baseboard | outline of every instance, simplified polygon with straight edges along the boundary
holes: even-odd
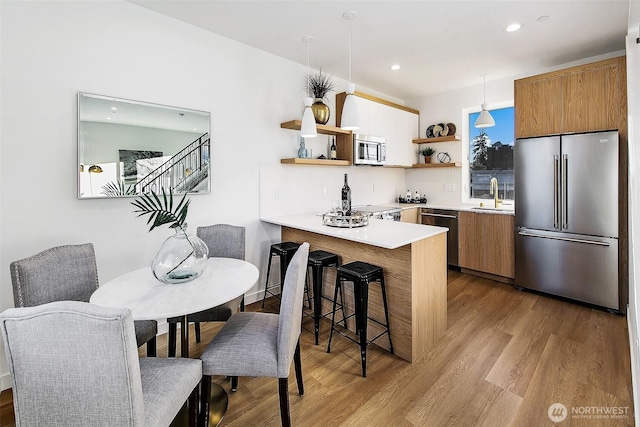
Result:
[[[500,282],[508,284],[513,284],[515,283],[513,278],[505,277],[483,272],[465,268],[461,268],[460,271],[465,274],[468,274],[483,278]]]
[[[634,410],[635,425],[640,427],[640,411],[636,410],[640,407],[640,397],[637,392],[639,386],[636,367],[636,362],[639,356],[637,352],[638,348],[636,344],[637,339],[634,335],[635,327],[632,325],[637,325],[635,317],[634,319],[635,314],[627,307],[627,316],[629,336],[631,370],[632,382],[632,392],[635,411]]]
[[[11,388],[12,387],[11,378],[9,373],[7,373],[1,376],[0,377],[0,391],[3,391]]]

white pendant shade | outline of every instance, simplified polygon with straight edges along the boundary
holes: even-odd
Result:
[[[305,106],[302,118],[301,131],[301,136],[305,138],[310,138],[317,137],[317,130],[316,123],[311,106],[314,100],[310,97],[306,97],[304,102]]]
[[[341,129],[346,130],[354,131],[360,129],[359,122],[359,117],[357,105],[354,94],[355,90],[355,84],[351,83],[348,83],[346,92],[347,94],[343,107],[341,118]]]
[[[487,109],[487,105],[483,103],[481,107],[482,110],[476,121],[474,125],[477,128],[482,128],[491,127],[495,126],[495,121],[488,111]]]

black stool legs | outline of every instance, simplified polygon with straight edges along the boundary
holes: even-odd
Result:
[[[362,376],[366,378],[366,364],[367,346],[385,334],[387,334],[389,341],[389,350],[392,355],[394,353],[389,330],[389,320],[384,277],[382,268],[363,262],[357,261],[337,268],[336,282],[331,329],[327,351],[329,353],[334,330],[359,345],[361,354]],[[356,325],[355,330],[358,340],[356,340],[347,335],[342,333],[336,329],[335,314],[337,307],[337,295],[342,286],[342,281],[350,281],[354,283],[354,304],[355,312],[345,318],[343,312],[343,322],[346,329],[346,320],[350,317],[356,316]],[[379,282],[381,287],[381,291],[385,316],[385,324],[368,316],[369,284],[372,282]],[[371,320],[386,328],[382,332],[369,341],[367,335],[368,329],[368,320]],[[341,306],[344,303],[341,298]]]
[[[279,286],[283,287],[285,281],[286,271],[290,261],[300,245],[298,243],[290,242],[284,242],[271,245],[270,249],[267,273],[265,284],[265,291],[262,303],[262,307],[263,309],[268,293],[273,296],[277,295],[273,293],[270,290],[278,285],[269,286],[268,284],[273,254],[274,255],[278,256],[280,261],[280,282]]]

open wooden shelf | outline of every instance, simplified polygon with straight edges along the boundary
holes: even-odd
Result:
[[[461,137],[458,135],[451,135],[449,136],[437,137],[417,139],[412,140],[412,143],[417,144],[429,143],[448,142],[457,142],[461,140]]]
[[[438,163],[418,164],[414,164],[413,163],[412,168],[432,168],[461,167],[461,163]]]
[[[347,160],[340,160],[318,159],[296,158],[285,158],[280,160],[282,164],[314,165],[335,166],[350,166],[351,163]]]
[[[353,132],[350,131],[341,129],[342,128],[332,126],[316,124],[318,134],[333,135],[349,135]],[[280,127],[285,129],[294,130],[301,130],[301,120],[292,120],[287,122],[281,123]]]

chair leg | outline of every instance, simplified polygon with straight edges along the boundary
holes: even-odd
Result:
[[[168,357],[176,357],[177,335],[177,323],[169,323],[168,344],[167,343],[168,349]]]
[[[209,397],[211,394],[211,376],[207,375],[203,375],[201,382],[200,401],[200,407],[198,420],[198,424],[200,427],[204,427],[208,426],[209,422]]]
[[[269,256],[267,272],[266,276],[264,294],[262,303],[261,308],[264,308],[264,306],[266,299],[267,295],[267,291],[269,284],[269,279],[271,267],[272,259],[272,253],[270,252]]]
[[[240,304],[240,311],[243,312],[245,311],[245,298],[243,294]]]
[[[282,427],[291,427],[290,410],[289,405],[288,382],[288,378],[278,378],[278,382],[279,394],[280,405],[281,423]]]
[[[157,341],[155,336],[146,343],[147,357],[156,357],[157,353]]]
[[[238,387],[238,376],[232,376],[230,377],[231,381],[231,390],[232,392],[236,392]]]
[[[338,293],[341,286],[340,278],[336,275],[336,280],[334,293],[331,324],[330,334],[328,342],[327,353],[330,353],[331,344],[333,332],[335,325],[335,314],[336,310],[337,298]],[[346,320],[345,323],[346,325]]]
[[[202,342],[201,341],[200,322],[194,322],[195,334],[196,342],[198,343]]]
[[[201,384],[198,384],[194,389],[190,395],[188,401],[188,426],[198,426],[198,413],[199,395]]]
[[[304,389],[302,371],[301,361],[300,346],[300,340],[298,337],[298,340],[295,351],[294,356],[294,364],[297,384],[298,386],[299,395],[302,396],[304,395]]]

